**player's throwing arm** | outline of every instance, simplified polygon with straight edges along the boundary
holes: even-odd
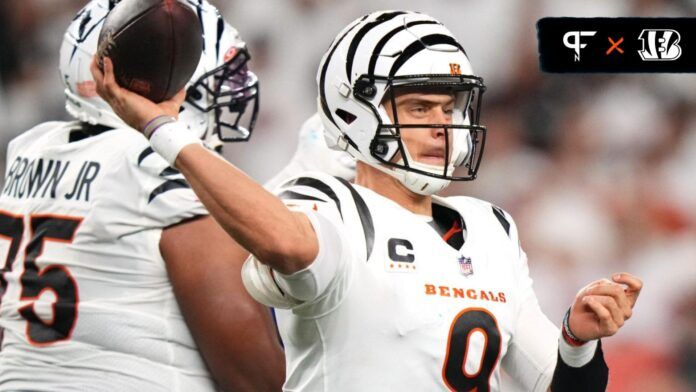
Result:
[[[104,58],[104,73],[100,71],[95,58],[91,68],[96,81],[99,94],[109,103],[117,114],[128,124],[144,133],[149,138],[154,149],[180,170],[211,214],[242,246],[277,271],[288,274],[306,267],[316,257],[318,250],[317,239],[309,220],[304,214],[292,212],[276,197],[241,171],[212,152],[204,148],[199,139],[179,131],[175,122],[185,95],[183,90],[171,99],[157,104],[139,95],[120,87],[114,77],[111,59]]]

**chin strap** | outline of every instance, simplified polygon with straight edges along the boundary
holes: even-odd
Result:
[[[401,168],[392,167],[376,161],[374,158],[364,156],[361,152],[348,142],[340,132],[335,132],[325,131],[324,134],[327,146],[335,150],[345,151],[357,160],[361,161],[382,172],[395,178],[411,191],[420,195],[429,196],[441,191],[451,183],[451,180],[437,178],[414,172]],[[441,168],[416,162],[412,159],[407,151],[404,151],[410,161],[414,163],[410,165],[420,170],[436,173],[441,172]],[[450,168],[447,174],[451,176],[454,170],[454,165],[450,162]],[[396,163],[404,166],[403,159]]]
[[[451,180],[434,177],[400,168],[395,168],[393,171],[401,176],[399,179],[407,188],[416,193],[423,195],[429,196],[438,192],[449,186]],[[437,166],[424,164],[416,161],[411,158],[406,150],[406,155],[411,163],[410,167],[435,174],[442,173],[442,168]],[[450,163],[447,175],[450,176],[455,169]],[[403,160],[399,160],[397,164],[404,166]]]
[[[418,173],[405,171],[404,176],[403,184],[412,191],[422,195],[429,196],[441,191],[450,185],[451,181],[449,180],[432,177]],[[396,170],[402,170],[401,168]]]

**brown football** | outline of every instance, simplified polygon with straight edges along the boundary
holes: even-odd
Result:
[[[114,65],[114,72],[116,80],[120,86],[135,92],[155,102],[159,102],[169,99],[185,86],[195,72],[201,56],[203,41],[202,31],[199,20],[192,8],[176,0],[121,0],[107,16],[100,34],[97,54],[100,61],[105,56],[111,58]]]

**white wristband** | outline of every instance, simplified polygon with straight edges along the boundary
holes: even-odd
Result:
[[[177,122],[171,122],[160,126],[151,136],[150,143],[154,151],[161,155],[173,167],[178,155],[184,147],[193,144],[202,144],[202,141],[185,127]]]
[[[561,335],[559,341],[559,352],[563,362],[572,367],[578,368],[583,366],[590,362],[594,356],[597,346],[597,340],[592,340],[587,342],[581,346],[576,347],[569,345]]]

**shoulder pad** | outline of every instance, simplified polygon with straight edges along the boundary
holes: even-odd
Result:
[[[341,220],[354,238],[365,237],[365,255],[367,260],[372,252],[374,240],[374,224],[368,207],[362,197],[348,181],[319,172],[310,172],[298,177],[290,179],[277,190],[276,194],[288,204],[310,204],[320,202],[334,205]]]
[[[73,123],[69,122],[52,121],[39,124],[35,126],[15,137],[9,142],[8,149],[8,156],[12,151],[14,149],[21,148],[27,144],[35,142],[45,134],[49,132],[60,128],[72,126]]]

